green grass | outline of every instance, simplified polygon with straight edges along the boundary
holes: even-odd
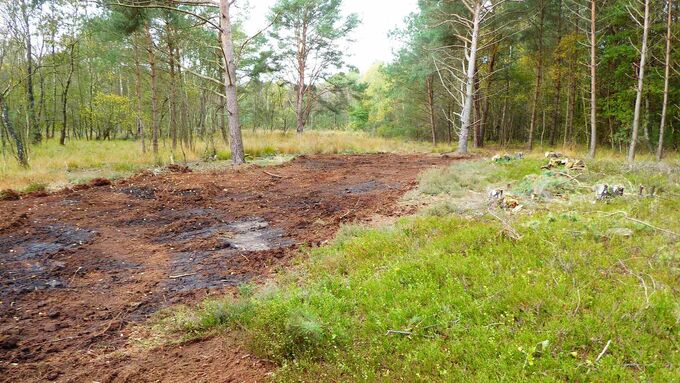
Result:
[[[574,191],[570,203],[548,204],[530,213],[504,217],[504,222],[513,226],[522,238],[516,241],[505,236],[503,224],[489,215],[469,220],[456,214],[422,215],[401,219],[395,226],[383,228],[345,227],[331,245],[310,251],[300,265],[280,275],[276,281],[255,292],[249,286],[239,298],[207,301],[203,306],[174,316],[172,330],[183,336],[201,336],[216,330],[241,331],[251,351],[280,365],[272,379],[279,381],[430,381],[515,382],[521,381],[670,382],[680,377],[680,240],[662,230],[680,231],[680,173],[676,166],[667,171],[651,164],[632,169],[606,162],[588,163],[592,170],[580,177],[585,184],[604,176],[617,177],[633,184],[655,182],[665,191],[657,198],[640,198],[633,194],[607,202],[591,203],[590,191]],[[468,188],[480,190],[494,182],[519,184],[526,177],[543,173],[537,166],[542,160],[531,159],[500,165],[486,163],[456,164],[437,175],[424,176],[420,186],[426,194],[457,194]],[[608,351],[598,361],[598,356],[610,340]],[[633,232],[632,236],[616,234],[623,230]],[[446,180],[459,184],[449,190]]]

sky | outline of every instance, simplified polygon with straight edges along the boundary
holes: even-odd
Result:
[[[354,13],[358,14],[362,22],[352,36],[355,41],[351,46],[347,63],[356,66],[364,74],[375,62],[392,62],[393,50],[400,48],[400,43],[387,37],[389,32],[398,27],[402,27],[404,18],[409,14],[417,10],[417,0],[343,0],[343,7],[346,14]],[[247,10],[249,17],[245,25],[248,32],[254,33],[266,26],[266,17],[275,0],[250,0],[250,6]],[[236,13],[239,18],[238,13],[246,11],[245,9],[238,9]]]

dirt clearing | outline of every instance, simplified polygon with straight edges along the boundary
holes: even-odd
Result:
[[[132,324],[141,323],[159,309],[178,303],[193,304],[212,294],[230,293],[241,283],[261,281],[286,262],[301,244],[315,246],[331,238],[341,223],[366,220],[375,215],[399,215],[395,201],[416,184],[417,175],[425,169],[451,161],[433,156],[379,154],[347,156],[303,156],[281,166],[264,168],[253,167],[212,173],[176,171],[157,175],[149,173],[107,185],[63,191],[47,196],[28,197],[18,201],[0,202],[0,376],[3,381],[211,381],[259,381],[271,368],[239,351],[237,341],[212,339],[168,349],[159,349],[133,357],[119,351],[126,347]]]

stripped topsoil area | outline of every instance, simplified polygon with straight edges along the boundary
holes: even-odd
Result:
[[[303,156],[281,166],[264,168],[253,167],[215,172],[168,172],[158,175],[146,173],[108,185],[62,191],[44,196],[29,196],[19,201],[0,202],[0,382],[62,381],[67,382],[194,382],[263,381],[271,367],[241,351],[238,340],[221,337],[131,354],[124,351],[134,324],[143,323],[151,314],[172,304],[195,304],[210,295],[231,293],[244,282],[261,282],[288,261],[300,244],[315,246],[332,237],[341,223],[367,220],[376,214],[388,216],[403,213],[395,204],[399,197],[416,185],[417,175],[429,167],[446,165],[450,160],[434,156],[380,154],[344,156]]]

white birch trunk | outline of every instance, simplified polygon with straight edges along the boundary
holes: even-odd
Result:
[[[461,130],[459,138],[458,153],[465,154],[468,152],[468,143],[473,104],[475,75],[476,67],[476,60],[481,18],[482,5],[479,0],[474,6],[472,14],[472,30],[469,49],[466,53],[467,65],[465,91],[461,115]]]
[[[638,138],[640,121],[641,107],[642,97],[643,95],[645,68],[647,56],[649,27],[650,11],[650,0],[645,0],[644,7],[644,15],[643,32],[640,63],[637,88],[636,93],[636,97],[631,140],[628,155],[628,161],[633,162],[635,158],[635,151]]]
[[[672,14],[673,2],[672,0],[668,0],[667,30],[666,43],[665,73],[664,82],[664,88],[662,110],[660,126],[658,146],[656,155],[657,161],[661,161],[663,154],[663,148],[664,134],[666,122],[668,100],[669,96],[669,84],[671,61],[672,35]]]

